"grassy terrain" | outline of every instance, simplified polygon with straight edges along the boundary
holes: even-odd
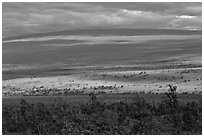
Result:
[[[2,102],[3,106],[20,104],[19,103],[21,99],[23,99],[27,102],[32,103],[43,103],[47,104],[54,103],[55,99],[60,98],[64,100],[67,103],[71,105],[84,104],[85,104],[89,101],[90,97],[88,94],[82,95],[70,95],[72,94],[65,96],[12,96],[4,97],[2,98]],[[139,97],[144,98],[147,102],[151,104],[154,103],[160,103],[166,95],[163,93],[158,94],[144,93],[140,93],[120,94],[114,93],[116,94],[100,94],[96,95],[99,101],[103,103],[110,103],[123,101],[124,102],[131,102],[133,98]],[[178,99],[181,104],[186,104],[184,103],[194,101],[198,102],[202,100],[202,96],[199,94],[178,94]]]
[[[188,39],[168,39],[169,35],[201,35],[201,31],[155,30],[119,30],[109,30],[57,32],[53,33],[30,35],[3,39],[2,49],[3,69],[2,73],[3,77],[2,92],[8,92],[13,94],[5,94],[2,99],[2,134],[15,134],[54,135],[61,134],[68,135],[72,134],[77,135],[100,134],[111,135],[148,135],[189,134],[193,135],[197,134],[202,135],[202,65],[201,61],[202,53],[202,41],[200,36],[197,38],[192,37]],[[87,44],[77,39],[69,40],[58,39],[41,41],[26,41],[4,42],[26,38],[40,38],[46,36],[73,35],[80,37],[82,34],[90,36],[101,36],[98,40],[103,42],[92,41],[87,42],[97,42],[92,44]],[[148,38],[141,42],[131,43],[131,36],[155,35],[156,39],[152,40]],[[121,39],[117,40],[113,38],[121,38],[114,35],[129,36],[129,41]],[[177,93],[174,86],[169,86],[169,92],[165,93],[167,84],[178,85]],[[106,87],[111,87],[111,94],[106,94]],[[29,93],[33,91],[34,94],[16,94],[22,91]],[[61,93],[62,90],[64,94],[47,94],[48,89],[53,93]],[[163,40],[158,36],[167,34]],[[109,41],[102,37],[110,35]],[[69,90],[65,95],[64,89]],[[81,44],[69,46],[81,42]],[[113,91],[125,91],[123,92],[112,92]],[[79,90],[84,92],[74,92]],[[144,70],[145,74],[140,72]],[[104,91],[99,93],[95,91]],[[96,94],[87,94],[91,92]]]
[[[47,66],[49,67],[40,68],[40,66],[36,68],[22,69],[16,69],[6,70],[2,71],[2,79],[4,80],[20,78],[33,77],[41,77],[50,76],[67,75],[84,72],[91,71],[119,71],[138,70],[145,70],[164,69],[168,69],[187,68],[197,68],[202,67],[202,64],[168,64],[170,63],[169,60],[168,61],[164,61],[155,63],[142,64],[133,66],[121,66],[113,67],[115,66],[110,66],[106,68],[102,67],[103,66],[97,67],[84,67],[84,69],[82,65],[82,68],[66,67],[63,68],[54,66],[56,67]]]

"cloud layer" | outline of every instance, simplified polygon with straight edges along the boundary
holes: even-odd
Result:
[[[14,36],[25,34],[46,32],[79,29],[102,28],[159,28],[178,29],[197,30],[201,30],[202,26],[202,3],[135,3],[71,3],[6,3],[4,2],[2,6],[3,30],[3,37]]]

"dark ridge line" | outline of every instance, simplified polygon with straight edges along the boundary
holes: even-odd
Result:
[[[186,30],[168,29],[133,29],[127,28],[129,29],[83,29],[77,30],[79,29],[73,30],[58,31],[52,32],[41,33],[27,34],[3,38],[2,37],[2,41],[6,40],[23,39],[21,38],[37,37],[48,36],[65,35],[72,35],[87,34],[97,36],[107,34],[105,35],[111,34],[124,35],[130,35],[128,36],[135,35],[159,35],[164,34],[169,35],[173,34],[180,35],[189,35],[198,34],[202,34],[202,31],[194,30]],[[158,34],[155,34],[156,33]]]

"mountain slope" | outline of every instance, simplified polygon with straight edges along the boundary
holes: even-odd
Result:
[[[202,44],[201,31],[174,30],[138,29],[98,29],[96,30],[81,30],[46,33],[38,34],[34,34],[3,39],[2,49],[3,67],[6,65],[15,65],[19,66],[23,65],[34,66],[38,65],[41,66],[45,65],[50,66],[55,65],[57,66],[64,65],[72,67],[77,66],[104,65],[138,64],[143,63],[150,63],[166,61],[170,61],[183,58],[200,57],[202,56]]]

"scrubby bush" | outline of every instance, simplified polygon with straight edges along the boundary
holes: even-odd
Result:
[[[76,105],[69,105],[63,99],[57,98],[52,104],[34,103],[29,103],[24,100],[20,101],[19,105],[15,106],[3,106],[2,111],[2,130],[3,134],[42,134],[44,135],[49,134],[53,135],[60,134],[70,134],[87,135],[92,134],[103,135],[101,134],[110,135],[119,135],[144,134],[148,135],[164,134],[202,134],[202,106],[195,102],[188,102],[187,104],[183,105],[178,102],[178,97],[176,91],[176,87],[172,86],[169,86],[169,90],[163,101],[156,105],[148,103],[144,98],[138,97],[134,98],[131,102],[115,102],[106,104],[98,101],[97,96],[93,93],[90,94],[90,100],[86,104]]]

